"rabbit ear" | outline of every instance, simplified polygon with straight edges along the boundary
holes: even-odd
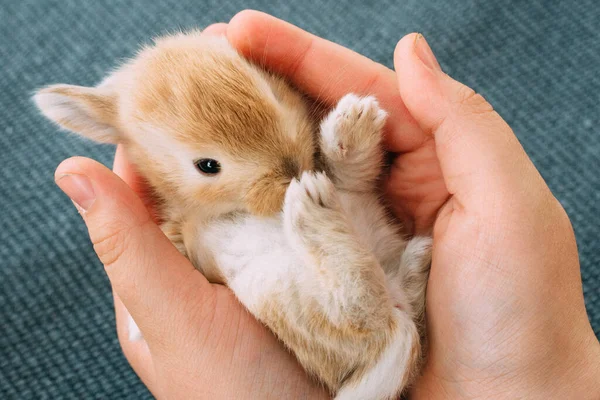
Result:
[[[115,144],[120,141],[121,136],[115,125],[117,118],[117,96],[111,89],[109,85],[104,84],[97,87],[88,87],[60,84],[46,87],[40,90],[34,95],[33,99],[37,106],[45,116],[62,127],[98,142]]]

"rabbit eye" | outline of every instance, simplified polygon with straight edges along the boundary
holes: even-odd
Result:
[[[221,167],[219,162],[213,159],[201,159],[197,161],[196,160],[195,164],[199,171],[205,174],[210,175],[214,175],[220,172]]]

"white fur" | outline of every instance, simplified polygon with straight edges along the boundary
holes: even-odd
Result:
[[[398,327],[388,346],[374,367],[366,373],[357,384],[344,386],[336,395],[335,400],[364,400],[368,399],[385,400],[394,400],[400,395],[400,391],[407,382],[410,367],[405,361],[410,358],[411,348],[419,338],[415,325],[408,314],[403,311],[395,309],[394,318]]]
[[[53,121],[59,122],[70,127],[70,129],[81,132],[88,137],[99,142],[108,143],[116,143],[118,139],[118,134],[114,127],[98,120],[99,119],[92,115],[90,109],[86,106],[84,102],[76,100],[72,97],[50,92],[39,92],[33,96],[34,102],[46,117]]]
[[[199,254],[209,254],[225,276],[229,287],[234,291],[240,300],[251,312],[256,311],[265,296],[275,291],[284,290],[287,283],[302,274],[302,262],[295,257],[287,242],[283,231],[280,217],[264,218],[257,218],[245,215],[242,219],[218,221],[203,227],[200,235]]]
[[[297,255],[283,227],[283,214],[276,217],[258,218],[248,215],[235,219],[215,220],[209,224],[199,227],[198,253],[203,255],[205,262],[214,262],[225,275],[228,285],[251,312],[261,303],[260,295],[267,296],[274,291],[285,290],[286,283],[300,279],[311,280],[310,269],[305,268],[305,261]],[[367,247],[373,251],[377,259],[390,259],[390,255],[395,255],[386,267],[396,272],[406,244],[390,224],[383,219],[376,218],[382,213],[380,204],[366,196],[343,192],[339,195],[344,210],[354,216],[351,222]],[[396,300],[402,303],[406,302],[400,290]]]
[[[143,339],[142,334],[138,326],[134,320],[133,319],[131,315],[128,315],[128,340],[131,341],[138,341]]]

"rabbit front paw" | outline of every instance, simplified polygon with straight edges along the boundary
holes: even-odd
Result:
[[[300,180],[293,180],[287,189],[283,211],[286,234],[296,242],[299,238],[301,242],[311,241],[325,231],[325,226],[333,221],[338,220],[341,210],[335,187],[328,177],[322,173],[304,172]]]
[[[351,153],[359,153],[368,154],[371,149],[380,145],[383,127],[387,117],[387,113],[381,109],[377,100],[373,96],[361,97],[354,94],[347,94],[340,100],[335,108],[325,119],[321,124],[322,148],[330,158],[341,160]]]

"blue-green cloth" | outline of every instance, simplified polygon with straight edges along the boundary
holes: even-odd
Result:
[[[264,10],[390,66],[395,43],[405,34],[415,30],[424,33],[446,72],[483,93],[512,127],[573,222],[578,240],[587,309],[596,334],[600,334],[600,82],[600,6],[596,0],[566,1],[555,0],[503,1],[450,0],[314,1],[163,0],[155,1],[0,0],[0,267],[0,399],[110,399],[151,397],[123,358],[116,338],[110,286],[89,242],[84,224],[67,198],[54,186],[53,171],[60,161],[72,155],[87,155],[111,166],[113,148],[89,143],[61,132],[39,116],[28,97],[40,85],[63,82],[90,85],[100,80],[104,73],[154,35],[190,27],[203,27],[212,22],[226,21],[244,7]]]

